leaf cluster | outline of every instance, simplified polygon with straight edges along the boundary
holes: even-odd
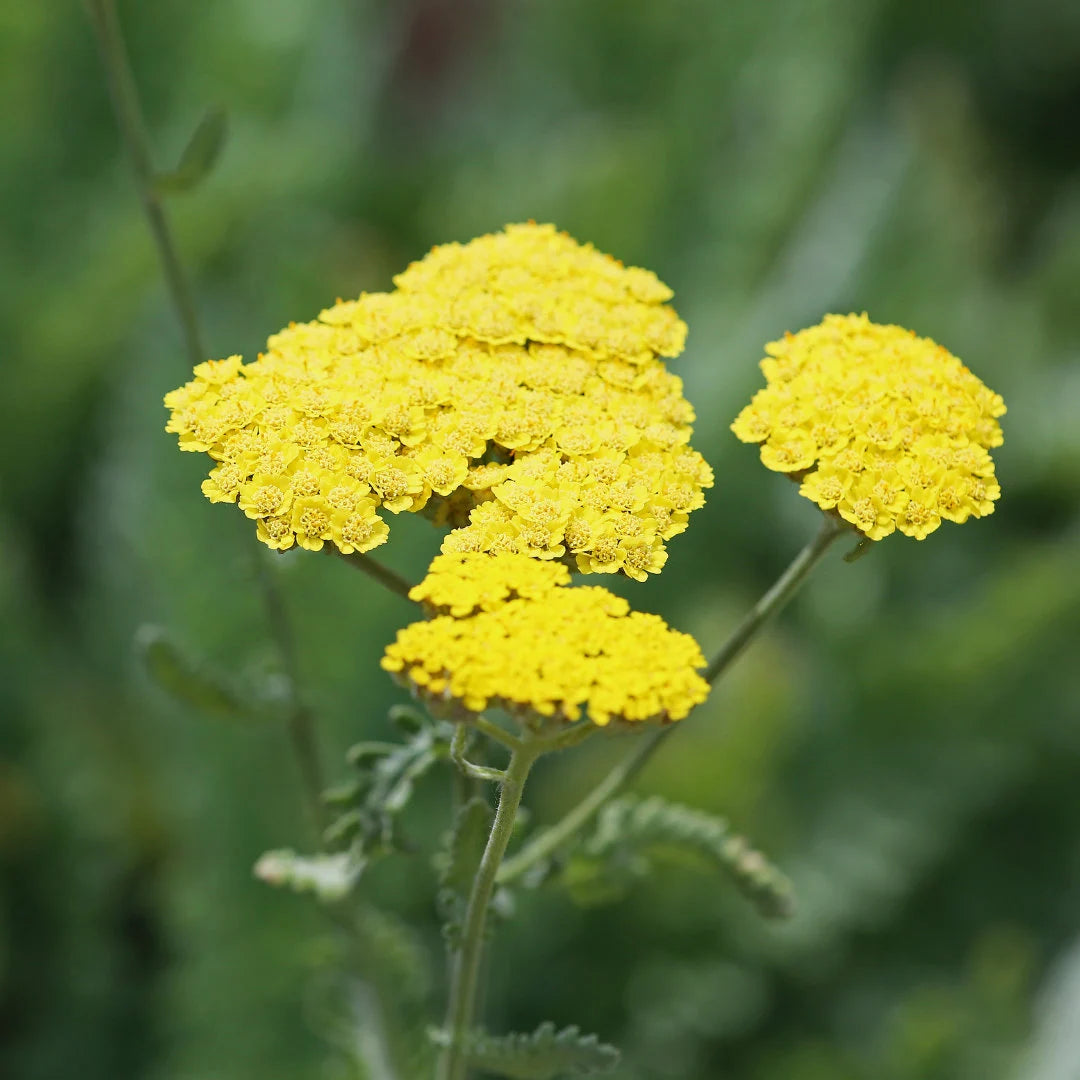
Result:
[[[395,706],[389,716],[403,738],[401,742],[359,742],[350,748],[346,756],[355,773],[347,782],[326,792],[323,797],[333,816],[323,835],[325,852],[305,857],[288,850],[268,852],[256,864],[256,874],[270,883],[313,892],[321,900],[332,902],[347,897],[369,864],[391,854],[415,850],[400,826],[400,815],[410,801],[417,782],[439,762],[448,759],[452,727],[448,723],[432,720],[416,709]]]

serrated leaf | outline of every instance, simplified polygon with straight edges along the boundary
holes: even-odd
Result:
[[[266,852],[257,862],[254,868],[255,876],[272,885],[289,887],[298,892],[312,892],[321,901],[334,902],[344,898],[355,884],[367,862],[353,850],[329,855],[302,856],[289,849]]]
[[[191,190],[209,174],[223,149],[227,132],[227,120],[225,111],[217,106],[207,110],[193,132],[182,152],[177,166],[171,171],[160,173],[154,179],[155,188],[163,194],[173,194]]]
[[[513,1080],[558,1080],[562,1077],[585,1076],[608,1072],[618,1065],[621,1056],[614,1046],[600,1042],[596,1035],[582,1035],[578,1026],[570,1026],[558,1031],[552,1022],[544,1022],[531,1034],[515,1033],[494,1037],[479,1029],[466,1035],[466,1051],[470,1064],[477,1069]],[[448,1033],[436,1030],[431,1037],[440,1045],[448,1045]]]
[[[439,871],[439,908],[444,921],[443,932],[452,948],[457,948],[461,924],[471,888],[485,850],[494,815],[491,806],[482,798],[474,798],[461,807],[456,817],[453,829],[449,832],[444,849],[436,858]]]
[[[171,637],[164,628],[145,624],[135,634],[135,647],[145,669],[151,680],[175,700],[213,717],[248,721],[257,718],[266,711],[254,697],[246,695],[227,677],[188,655]]]
[[[626,868],[634,857],[661,854],[667,851],[693,853],[706,859],[726,872],[763,915],[770,917],[789,917],[793,911],[793,892],[788,878],[742,837],[734,834],[726,820],[701,811],[671,803],[658,797],[644,799],[628,796],[608,804],[599,815],[593,835],[584,842],[581,854],[585,859],[607,863],[614,860]]]
[[[494,814],[490,805],[482,798],[474,798],[461,807],[456,817],[453,829],[450,834],[440,875],[440,886],[462,899],[466,899],[480,864],[490,832]]]

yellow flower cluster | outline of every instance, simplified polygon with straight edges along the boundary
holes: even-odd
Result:
[[[386,540],[388,527],[376,511],[425,511],[438,522],[455,526],[443,550],[509,552],[572,563],[583,572],[621,572],[640,580],[664,566],[666,541],[683,530],[713,477],[702,457],[687,446],[694,412],[661,359],[680,353],[687,329],[666,302],[672,294],[650,271],[626,267],[546,225],[528,224],[470,242],[439,247],[395,278],[396,291],[338,303],[310,324],[292,325],[269,339],[267,352],[246,366],[237,357],[200,364],[193,380],[165,398],[181,449],[208,453],[216,462],[202,488],[210,500],[234,502],[257,523],[259,538],[273,548],[320,548],[329,540],[345,553],[367,551]]]
[[[473,713],[497,705],[524,719],[537,715],[575,721],[584,713],[601,727],[613,721],[671,721],[681,719],[708,695],[709,686],[696,671],[706,663],[693,637],[670,629],[658,616],[631,611],[626,601],[599,587],[565,587],[568,575],[537,571],[542,565],[526,557],[477,553],[436,557],[430,574],[411,594],[449,612],[404,628],[386,651],[381,665],[429,701],[452,702]]]
[[[521,554],[504,554],[497,557],[474,554],[443,554],[435,557],[424,580],[410,590],[409,596],[412,600],[422,603],[433,613],[463,617],[478,611],[491,611],[514,598],[535,599],[570,581],[569,569],[558,563],[537,560]]]
[[[879,540],[897,530],[921,540],[946,520],[960,522],[991,513],[1000,491],[989,449],[1002,444],[1002,432],[997,419],[1007,411],[1001,397],[989,389],[945,348],[900,327],[874,324],[864,315],[827,315],[822,323],[766,346],[767,358],[760,363],[768,384],[736,418],[731,430],[744,442],[762,443],[761,458],[766,467],[801,480],[800,493],[828,512],[834,512],[872,540]]]

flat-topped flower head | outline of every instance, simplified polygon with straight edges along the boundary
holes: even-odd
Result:
[[[835,513],[870,539],[879,540],[896,530],[922,540],[945,520],[959,522],[991,513],[1000,494],[990,450],[1003,442],[998,418],[1006,412],[1004,401],[943,347],[898,326],[874,324],[864,315],[829,315],[819,324],[766,346],[767,358],[760,363],[767,382],[731,426],[743,442],[761,443],[761,458],[766,467],[800,480],[800,492],[828,513]]]
[[[437,321],[455,334],[496,344],[555,343],[594,357],[616,357],[647,364],[655,355],[675,357],[683,350],[687,327],[665,303],[673,297],[670,289],[648,270],[624,267],[620,262],[576,241],[552,225],[509,225],[503,232],[483,236],[463,245],[454,243],[439,246],[393,279],[400,292],[427,297],[444,308]]]
[[[413,593],[449,613],[405,627],[386,651],[381,665],[424,699],[474,713],[500,705],[527,724],[539,717],[574,721],[584,715],[601,727],[617,720],[629,722],[667,722],[683,718],[708,695],[708,684],[697,672],[706,663],[695,640],[670,628],[658,616],[631,611],[626,601],[599,587],[567,587],[556,575],[537,572],[547,565],[515,555],[437,556],[429,576]]]
[[[396,277],[397,291],[337,303],[311,323],[291,325],[269,339],[266,353],[245,366],[238,356],[199,365],[191,382],[165,397],[181,449],[207,453],[216,463],[202,489],[212,501],[235,502],[258,523],[258,537],[274,547],[335,545],[342,551],[367,551],[388,537],[382,514],[423,511],[439,524],[454,527],[444,551],[503,551],[565,562],[581,572],[619,572],[642,580],[665,564],[666,541],[686,527],[686,514],[702,504],[713,474],[689,444],[693,411],[661,358],[681,351],[687,329],[666,302],[672,293],[649,271],[629,268],[547,226],[523,225],[464,244],[440,247]],[[485,507],[495,500],[506,512],[497,521]]]

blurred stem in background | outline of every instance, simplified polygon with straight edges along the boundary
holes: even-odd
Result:
[[[87,0],[87,6],[97,37],[110,95],[123,141],[133,168],[138,192],[163,269],[170,297],[183,331],[186,350],[192,366],[202,363],[207,357],[190,284],[180,260],[159,190],[159,177],[153,165],[140,99],[125,47],[114,0]],[[276,578],[256,548],[250,548],[272,638],[289,684],[288,730],[312,820],[320,831],[325,821],[322,794],[325,785],[320,761],[314,713],[301,697],[295,641],[287,609]],[[365,554],[350,560],[395,594],[408,597],[409,583]]]
[[[590,821],[602,806],[641,771],[665,739],[676,729],[676,725],[668,725],[646,736],[642,744],[615,766],[601,782],[557,824],[541,832],[517,854],[502,866],[498,879],[500,884],[508,884],[551,855]],[[772,586],[759,600],[731,634],[707,667],[705,676],[710,683],[715,683],[742,653],[766,623],[783,609],[835,541],[848,530],[833,518],[826,516],[820,530],[804,547]]]
[[[171,298],[180,321],[190,362],[194,366],[208,358],[203,343],[190,285],[178,256],[162,201],[155,185],[155,175],[138,92],[130,66],[113,0],[87,0],[87,5],[97,36],[111,99],[123,140],[134,171],[138,192],[163,268]]]

